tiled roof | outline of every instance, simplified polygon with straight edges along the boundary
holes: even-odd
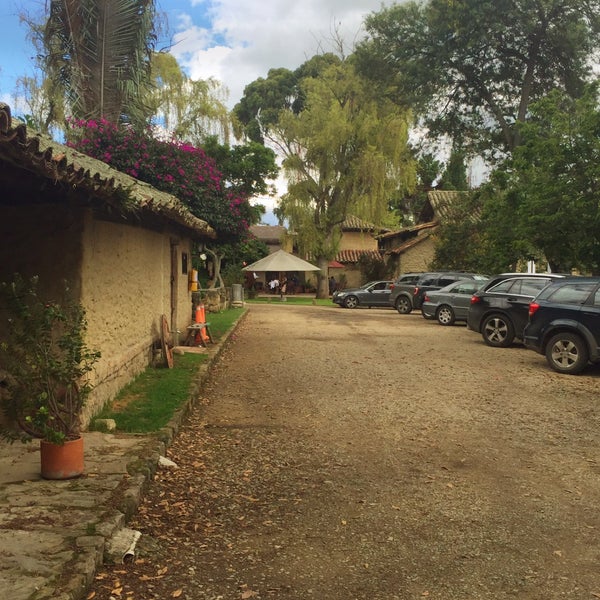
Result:
[[[436,219],[441,222],[445,222],[452,220],[453,212],[453,207],[461,197],[466,195],[469,192],[459,191],[437,190],[428,191],[428,199]]]
[[[175,196],[158,190],[149,185],[112,168],[103,162],[76,151],[64,145],[55,142],[40,134],[28,135],[25,124],[16,124],[12,122],[10,108],[7,104],[0,103],[0,160],[30,172],[39,177],[44,177],[53,183],[62,183],[85,192],[93,199],[131,216],[147,213],[164,218],[191,231],[194,237],[216,238],[215,232],[208,223],[194,216]]]
[[[424,223],[417,225],[401,229],[402,230],[393,231],[382,234],[378,239],[390,239],[396,237],[403,237],[414,233],[418,233],[424,230],[433,228],[438,226],[438,222],[434,221],[432,222]]]
[[[434,230],[432,229],[417,236],[411,238],[405,242],[391,250],[385,252],[386,255],[399,255],[411,248],[418,245],[423,242],[431,236]]]
[[[381,230],[381,229],[372,224],[362,220],[355,216],[349,215],[343,222],[341,226],[342,231],[368,231]]]
[[[383,260],[383,256],[381,252],[377,250],[342,250],[335,256],[335,260],[341,263],[357,263],[362,256],[367,256],[373,259]]]

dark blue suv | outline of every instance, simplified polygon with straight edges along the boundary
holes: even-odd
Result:
[[[600,277],[587,278],[579,277],[555,281],[548,285],[531,303],[529,309],[529,321],[523,332],[524,345],[546,356],[547,361],[551,368],[560,373],[576,374],[582,371],[589,362],[600,362]]]

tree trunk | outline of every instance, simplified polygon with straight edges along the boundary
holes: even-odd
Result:
[[[328,268],[329,260],[324,257],[318,257],[317,264],[321,270],[317,274],[318,285],[317,286],[317,293],[316,298],[321,299],[326,299],[329,297],[328,278]]]

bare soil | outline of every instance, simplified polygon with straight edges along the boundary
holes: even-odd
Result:
[[[181,599],[409,600],[600,599],[600,444],[599,367],[590,367],[580,376],[563,376],[550,371],[542,357],[516,344],[508,349],[492,349],[461,324],[445,328],[416,314],[400,315],[392,310],[294,306],[276,303],[253,307],[218,363],[198,407],[168,452],[180,468],[160,470],[131,526],[143,532],[136,562],[102,569],[88,598]]]

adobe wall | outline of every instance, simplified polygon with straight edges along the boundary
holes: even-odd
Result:
[[[394,276],[411,272],[419,272],[431,270],[431,264],[435,257],[435,244],[433,236],[430,236],[418,244],[405,250],[400,256],[393,255],[389,258],[394,260]]]
[[[89,347],[100,349],[102,356],[95,368],[95,387],[88,402],[84,416],[85,423],[129,381],[153,360],[153,343],[161,339],[161,317],[164,313],[171,324],[171,242],[176,243],[176,259],[177,309],[173,326],[184,332],[192,320],[191,294],[188,290],[188,275],[182,272],[182,252],[188,252],[188,268],[191,269],[191,250],[189,241],[165,232],[150,231],[141,227],[98,220],[87,214],[83,237],[82,278],[81,300],[87,310]]]
[[[378,242],[369,232],[352,232],[344,231],[340,240],[339,251],[348,250],[378,250]]]

